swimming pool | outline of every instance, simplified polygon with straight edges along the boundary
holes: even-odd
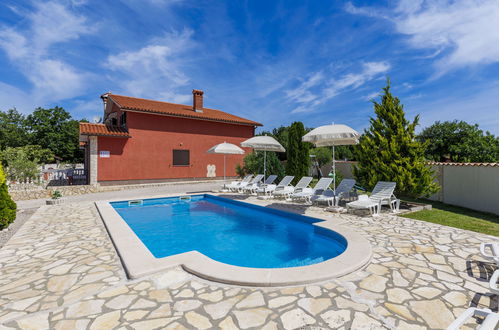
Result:
[[[206,195],[168,196],[160,195],[136,196],[137,202],[119,200],[99,201],[95,204],[129,278],[133,279],[179,267],[190,273],[205,279],[229,284],[261,287],[295,285],[317,282],[345,275],[366,265],[372,258],[372,247],[367,239],[342,224],[342,218],[308,209],[306,216],[298,213],[287,205],[279,203],[279,211],[272,206],[274,202],[249,199],[242,201],[233,200],[230,195]],[[174,212],[180,216],[173,217]]]
[[[197,251],[219,262],[242,267],[265,268],[282,268],[306,266],[326,261],[343,253],[348,245],[347,241],[341,234],[312,225],[322,220],[288,212],[263,207],[205,194],[201,195],[147,199],[134,204],[128,201],[112,202],[112,206],[152,254],[156,259],[193,251]]]

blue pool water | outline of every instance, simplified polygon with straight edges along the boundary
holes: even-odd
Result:
[[[276,268],[302,266],[318,263],[339,255],[346,249],[347,243],[344,237],[334,232],[311,225],[321,220],[278,210],[261,207],[210,195],[193,195],[190,200],[182,200],[177,197],[144,200],[142,205],[129,205],[128,201],[110,203],[156,258],[164,257],[195,250],[217,261],[237,266],[261,268]]]

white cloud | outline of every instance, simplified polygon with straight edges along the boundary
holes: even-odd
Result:
[[[176,89],[189,83],[189,79],[183,70],[186,62],[184,54],[196,46],[191,37],[192,31],[186,30],[180,33],[168,33],[162,38],[155,39],[143,47],[135,51],[127,51],[109,56],[105,64],[107,68],[111,69],[118,75],[124,76],[120,78],[113,79],[121,82],[120,87],[125,92],[130,95],[163,99],[174,102],[186,102],[190,99],[191,95],[181,94],[175,93]]]
[[[440,1],[426,0],[403,0],[388,14],[384,11],[368,8],[356,7],[349,3],[344,9],[353,14],[375,16],[393,21],[398,32],[409,36],[409,44],[414,48],[431,50],[431,56],[438,57],[436,65],[440,75],[452,69],[472,65],[499,62],[499,5],[499,0],[459,0],[455,1],[447,0]]]
[[[362,64],[362,70],[357,73],[348,73],[336,79],[335,78],[325,81],[325,76],[321,71],[312,75],[297,88],[286,92],[288,100],[295,102],[298,106],[291,113],[296,113],[313,111],[317,106],[323,104],[328,100],[347,90],[353,90],[378,77],[382,74],[387,72],[390,68],[390,64],[386,62],[367,62]],[[316,86],[322,83],[324,83],[320,86]]]
[[[380,92],[374,92],[372,93],[371,93],[363,97],[362,99],[366,101],[371,101],[379,96],[380,96]]]
[[[313,87],[324,81],[324,74],[320,71],[313,74],[307,79],[300,84],[297,88],[290,90],[286,90],[286,95],[288,99],[299,103],[306,103],[311,102],[317,99],[319,96],[314,94],[309,90]]]
[[[23,91],[18,88],[8,84],[0,82],[0,111],[3,111],[14,108],[21,112],[26,113],[33,110],[36,106],[29,94]]]
[[[67,7],[58,2],[51,1],[47,2],[36,2],[34,11],[26,15],[27,28],[21,32],[10,27],[0,27],[0,46],[6,53],[13,64],[19,67],[21,71],[33,85],[30,95],[39,103],[43,103],[48,100],[53,101],[69,98],[80,94],[85,87],[86,74],[82,73],[66,62],[57,58],[57,53],[50,49],[56,45],[77,39],[83,34],[93,33],[94,29],[90,27],[85,17],[73,14]]]
[[[331,98],[335,96],[345,89],[353,89],[357,88],[362,85],[366,82],[375,78],[380,74],[386,73],[390,69],[390,65],[386,62],[368,62],[363,64],[363,70],[359,73],[351,73],[347,74],[341,78],[336,80],[332,80],[329,86],[325,90],[325,96],[327,99]]]

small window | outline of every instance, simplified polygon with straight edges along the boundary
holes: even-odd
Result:
[[[121,114],[120,121],[120,126],[125,127],[126,127],[126,116],[127,118],[126,114],[128,113],[125,112]]]
[[[117,126],[117,119],[116,118],[112,118],[111,121],[111,125],[113,126]]]
[[[186,166],[190,165],[190,154],[189,150],[173,150],[173,166]]]

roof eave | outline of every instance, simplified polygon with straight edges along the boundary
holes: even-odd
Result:
[[[167,113],[157,111],[149,110],[137,109],[131,108],[121,107],[120,106],[121,110],[128,111],[143,113],[150,114],[160,115],[179,118],[185,118],[189,119],[207,121],[224,123],[240,125],[249,126],[263,126],[263,124],[255,122],[251,123],[238,122],[234,121],[219,120],[206,118],[201,118],[184,115],[179,115]]]

